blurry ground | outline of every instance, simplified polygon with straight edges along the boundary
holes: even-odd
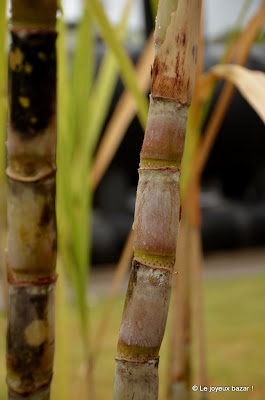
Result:
[[[265,272],[265,248],[250,248],[230,251],[215,252],[211,254],[204,256],[203,265],[203,276],[205,280],[226,277],[231,277],[255,275],[260,272]],[[105,264],[93,266],[91,270],[89,298],[93,301],[104,297],[108,294],[116,264]],[[120,294],[125,293],[127,287],[129,272],[129,268],[128,270],[127,277],[123,283],[120,290]],[[3,303],[2,282],[1,282],[0,291],[0,310],[3,310]]]
[[[240,400],[265,400],[264,364],[265,354],[264,338],[265,334],[265,249],[259,248],[217,253],[205,257],[204,266],[204,282],[203,286],[205,327],[206,335],[208,385],[219,386],[253,386],[254,390],[249,393],[209,393],[209,399]],[[92,400],[105,400],[111,397],[115,365],[114,359],[124,300],[124,291],[127,285],[123,285],[122,293],[114,301],[108,324],[102,329],[103,335],[100,340],[101,350],[95,344],[98,337],[98,328],[109,301],[106,296],[115,266],[108,266],[93,267],[91,279],[91,299],[88,314],[91,322],[90,329],[92,348],[97,351],[97,361],[94,365],[94,374],[96,393]],[[84,354],[79,327],[79,319],[75,307],[62,296],[62,279],[57,282],[56,320],[57,333],[52,399],[63,400],[74,398],[85,400],[87,396],[77,395],[84,361]],[[165,337],[160,351],[160,400],[166,400],[166,384],[168,376],[168,362],[170,351],[171,316],[173,311],[171,306]],[[6,321],[4,313],[0,313],[0,400],[7,399],[5,379],[5,343]],[[192,351],[194,355],[192,385],[199,384],[198,375],[197,339],[196,324],[193,324],[194,345]],[[198,400],[197,393],[194,393],[193,400]]]
[[[265,272],[265,248],[250,248],[248,249],[243,249],[232,251],[215,252],[204,257],[203,266],[203,275],[205,279],[212,279],[226,277],[247,276],[256,274],[263,271]],[[91,286],[90,295],[92,300],[100,297],[106,295],[109,289],[115,267],[115,264],[108,264],[104,265],[93,266],[90,281]],[[121,292],[125,291],[127,287],[127,283],[128,279],[126,279],[122,286]]]

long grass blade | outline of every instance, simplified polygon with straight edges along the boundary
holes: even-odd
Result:
[[[111,49],[107,48],[106,52],[101,63],[98,74],[91,89],[89,102],[90,114],[88,130],[89,130],[90,144],[90,150],[93,154],[108,113],[118,77],[118,69],[117,61]],[[127,0],[123,11],[121,19],[116,29],[119,38],[123,40],[125,36],[129,12],[134,0]]]
[[[88,9],[94,19],[97,23],[100,30],[102,36],[106,44],[110,47],[118,62],[122,78],[126,87],[130,90],[136,101],[139,119],[144,129],[146,122],[146,117],[148,109],[148,104],[146,99],[144,95],[139,88],[137,80],[135,76],[135,71],[133,65],[121,44],[117,34],[110,24],[106,16],[102,6],[98,0],[87,0],[86,4],[87,4]]]
[[[188,218],[184,218],[181,223],[180,227],[176,257],[175,269],[178,274],[173,281],[173,307],[174,312],[172,320],[172,332],[171,337],[170,362],[169,376],[170,374],[169,391],[169,400],[188,399],[190,389],[189,385],[190,381],[190,332],[190,315],[190,286],[189,281],[190,271],[189,256],[190,252],[188,251],[189,245],[189,223]]]
[[[196,328],[196,334],[198,346],[198,381],[201,386],[207,386],[206,361],[206,348],[205,333],[204,324],[203,301],[202,274],[202,250],[201,235],[200,226],[196,224],[192,225],[190,234],[191,248],[190,252],[191,256],[192,279],[193,309],[194,321]],[[201,400],[205,400],[207,396],[207,392],[201,392]]]

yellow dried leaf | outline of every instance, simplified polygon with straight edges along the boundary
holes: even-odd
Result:
[[[241,66],[237,65],[217,65],[211,69],[211,75],[219,79],[224,79],[228,80],[236,86],[243,96],[248,102],[260,117],[265,124],[265,106],[264,108],[265,100],[265,75],[263,72],[250,70]]]

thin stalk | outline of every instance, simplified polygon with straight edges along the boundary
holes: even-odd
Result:
[[[198,369],[199,367],[198,376],[198,382],[202,387],[207,386],[206,359],[206,352],[205,331],[204,326],[203,303],[202,272],[202,264],[203,256],[202,251],[201,228],[201,214],[199,200],[200,188],[198,184],[194,194],[191,221],[190,243],[191,271],[192,280],[193,308],[194,319],[196,328],[196,336],[198,339]],[[208,396],[207,392],[202,391],[200,394],[200,399],[205,400]]]
[[[7,309],[8,298],[7,281],[4,254],[4,249],[6,246],[6,191],[5,164],[5,135],[7,111],[7,61],[7,53],[6,44],[7,34],[6,30],[7,26],[6,15],[6,1],[2,1],[0,5],[0,58],[1,62],[0,75],[0,188],[1,192],[0,205],[0,270],[2,291],[5,308]]]
[[[192,199],[193,202],[190,207],[184,207],[188,213],[190,208],[193,210],[193,214],[199,213],[198,208],[198,190],[200,177],[205,163],[218,130],[219,125],[225,112],[233,93],[232,87],[227,85],[222,94],[214,115],[197,150],[195,161],[190,172],[185,168],[185,180],[182,179],[182,188],[184,193],[188,185],[189,175],[192,175],[193,179],[192,183],[185,198]],[[201,247],[200,224],[200,217],[192,215],[192,224],[190,251],[192,259],[191,264],[193,271],[192,276],[194,277],[193,281],[194,305],[198,329],[199,351],[199,383],[203,386],[207,385],[206,369],[205,346],[201,284]],[[265,18],[264,9],[264,1],[260,9],[250,22],[249,24],[224,58],[231,58],[238,59],[239,64],[245,62],[252,43],[257,33]],[[200,102],[196,101],[192,108],[192,117],[191,131],[200,129],[201,124],[206,115],[204,106],[202,114],[198,108]],[[201,392],[201,398],[206,398],[206,392]],[[198,91],[200,91],[200,82],[198,82]],[[199,100],[195,93],[194,99]],[[185,158],[185,163],[187,158],[191,159],[191,156]]]
[[[170,379],[169,390],[169,400],[186,400],[190,398],[190,380],[191,376],[190,355],[191,320],[190,292],[190,252],[189,248],[190,230],[188,218],[184,218],[181,222],[176,258],[176,268],[178,273],[175,279],[173,289],[173,308],[174,312],[172,320],[171,351],[171,360],[169,374]]]
[[[149,112],[145,136],[140,157],[140,164],[134,223],[134,256],[119,335],[113,396],[113,400],[142,399],[158,399],[158,356],[165,329],[171,290],[172,275],[175,259],[180,205],[179,192],[179,184],[180,166],[184,145],[188,111],[194,89],[201,4],[201,0],[179,0],[177,7],[174,0],[175,8],[167,7],[172,17],[163,19],[169,22],[165,36],[157,52],[152,71],[152,80]],[[160,8],[160,16],[165,12]]]
[[[9,317],[7,335],[7,386],[10,400],[29,399],[48,400],[52,376],[54,349],[54,295],[56,276],[56,252],[57,242],[55,208],[56,104],[56,31],[55,27],[57,6],[56,0],[44,0],[36,2],[35,0],[12,0],[11,43],[9,54],[9,115],[7,137],[7,159],[8,195],[7,208],[8,230],[8,254],[7,258],[9,289]]]
[[[120,68],[121,78],[123,79],[125,86],[129,89],[135,100],[138,105],[138,115],[140,123],[144,127],[146,123],[147,107],[148,107],[147,102],[145,97],[139,88],[135,75],[134,67],[133,67],[132,63],[121,44],[117,33],[112,29],[104,11],[103,7],[99,1],[100,0],[86,0],[86,4],[89,12],[94,19],[100,29],[101,35],[105,42],[111,49],[113,54],[118,62]]]
[[[174,286],[174,298],[172,332],[171,360],[169,388],[169,399],[188,400],[191,396],[191,353],[190,349],[191,345],[191,327],[192,323],[191,319],[192,315],[191,308],[191,282],[193,263],[191,248],[191,239],[190,212],[193,216],[193,207],[188,215],[185,213],[182,220],[180,232],[180,240],[178,241],[176,261],[176,268],[181,271]],[[203,66],[203,19],[202,17],[200,26],[197,62],[196,79],[192,104],[189,114],[189,118],[187,128],[187,135],[182,163],[181,189],[181,199],[185,191],[189,180],[190,172],[190,164],[199,139],[199,134],[200,96],[200,82]]]
[[[67,296],[67,282],[64,275],[61,258],[58,253],[57,268],[60,278],[56,286],[56,310],[55,314],[56,318],[56,348],[54,364],[55,373],[52,388],[52,398],[57,399],[70,400],[70,386],[71,381],[70,376],[70,363],[66,361],[69,360],[69,352],[71,340],[71,328],[71,319],[69,307],[69,300]]]

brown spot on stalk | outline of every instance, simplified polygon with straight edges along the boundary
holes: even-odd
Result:
[[[37,54],[39,59],[41,59],[43,61],[47,61],[47,57],[45,53],[43,52],[38,52]]]
[[[52,366],[54,346],[53,329],[53,316],[48,311],[53,301],[54,293],[54,284],[41,286],[37,288],[10,285],[9,324],[7,334],[7,368],[8,374],[7,381],[9,386],[14,390],[19,390],[26,393],[50,382],[52,374]]]
[[[154,61],[154,64],[152,70],[152,83],[155,80],[157,75],[159,71],[159,63],[157,57]]]
[[[182,32],[182,45],[185,46],[186,42],[186,33],[184,32]]]
[[[21,50],[17,47],[15,47],[11,52],[10,50],[9,61],[9,65],[11,70],[13,71],[17,71],[22,70],[23,66],[22,64],[23,62],[24,56]]]
[[[47,328],[45,322],[45,321],[37,319],[33,321],[26,327],[26,328],[24,332],[27,343],[31,346],[35,347],[39,346],[46,340],[47,332]]]
[[[186,24],[179,35],[178,33],[175,37],[175,39],[177,46],[183,45],[182,46],[184,47],[186,43]]]
[[[128,298],[125,300],[129,300],[132,296],[134,288],[137,282],[137,274],[140,267],[140,265],[137,261],[133,260],[132,265],[132,270],[129,281],[127,295]]]
[[[26,74],[30,74],[32,72],[33,68],[31,64],[26,62],[25,65],[24,70]]]
[[[43,226],[48,225],[51,220],[54,214],[54,208],[51,208],[49,204],[45,203],[42,212],[41,217],[39,222],[39,226]]]
[[[52,251],[56,251],[57,249],[57,237],[53,240],[52,245]]]
[[[55,199],[56,186],[55,185],[55,172],[49,176],[45,179],[30,183],[32,184],[32,189],[34,190],[35,194],[44,195],[42,196],[46,197],[48,192],[52,199]]]

